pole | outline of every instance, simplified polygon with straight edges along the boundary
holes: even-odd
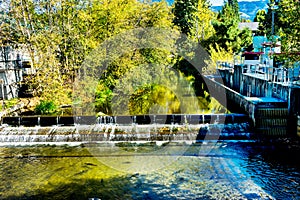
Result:
[[[277,6],[275,1],[274,5],[273,3],[271,7],[272,13],[272,26],[271,35],[273,36],[275,33],[275,21],[274,23],[275,19],[275,10],[278,9],[278,4]]]
[[[272,27],[271,34],[273,37],[274,33],[274,7],[273,6],[271,7],[272,11]]]
[[[4,92],[4,80],[2,79],[0,79],[1,88],[2,98],[2,110],[4,110],[4,97],[5,99]]]

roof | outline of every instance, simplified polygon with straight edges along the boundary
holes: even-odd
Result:
[[[264,54],[264,52],[243,52],[242,55],[260,55]]]
[[[265,47],[271,46],[269,47],[275,47],[273,46],[278,47],[282,45],[278,43],[273,44],[275,43],[269,42],[263,42],[261,45]]]
[[[253,31],[257,31],[259,26],[259,22],[241,22],[240,24],[239,22],[238,28],[241,29],[248,28]]]

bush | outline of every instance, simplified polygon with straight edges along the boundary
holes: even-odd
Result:
[[[41,114],[39,115],[49,114],[53,114],[56,110],[56,104],[55,106],[54,102],[50,101],[41,101],[35,108],[35,114]]]
[[[215,44],[215,47],[212,45],[209,46],[210,60],[206,60],[207,67],[206,67],[202,69],[204,74],[214,74],[216,71],[217,66],[217,62],[220,61],[232,63],[234,62],[234,54],[232,48],[228,47],[228,50],[225,49],[221,47],[217,44]]]

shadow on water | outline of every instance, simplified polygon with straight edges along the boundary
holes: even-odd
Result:
[[[108,200],[127,199],[151,199],[156,200],[163,199],[161,200],[170,199],[179,199],[176,196],[172,197],[172,195],[165,191],[167,186],[154,183],[145,183],[142,177],[146,175],[132,174],[134,175],[122,176],[104,180],[102,179],[80,179],[70,183],[63,183],[51,186],[51,191],[42,189],[34,191],[30,194],[18,195],[15,196],[13,195],[3,199],[9,200],[30,199],[34,200],[41,199],[41,200],[54,199],[60,200],[67,199],[67,200],[71,199],[76,200],[91,199],[95,200],[102,199]],[[213,199],[209,196],[202,195],[201,197],[196,198],[206,200]],[[176,191],[177,184],[171,184],[172,189]],[[185,181],[180,179],[177,181]]]
[[[86,179],[74,180],[74,182],[68,183],[62,183],[57,185],[51,186],[51,191],[39,190],[32,192],[35,194],[27,195],[27,194],[19,196],[11,196],[5,199],[68,199],[79,199],[77,200],[88,199],[131,199],[134,194],[134,191],[132,191],[132,188],[137,187],[141,187],[137,184],[133,185],[128,178],[124,177],[116,177],[107,180],[99,179]],[[142,187],[147,187],[149,193],[140,194],[140,198],[158,199],[159,197],[153,191],[149,191],[150,186],[145,185]]]

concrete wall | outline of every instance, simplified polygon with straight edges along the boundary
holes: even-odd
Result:
[[[294,122],[294,117],[290,117],[288,107],[288,103],[283,101],[275,102],[263,102],[257,101],[250,99],[236,91],[220,83],[213,80],[206,76],[205,82],[210,85],[211,88],[218,90],[225,87],[227,99],[227,105],[223,105],[226,107],[232,112],[242,112],[247,114],[252,120],[253,125],[256,133],[259,138],[261,136],[266,137],[281,137],[294,136],[296,132],[296,125]],[[254,85],[260,83],[259,80],[252,80]],[[258,89],[255,88],[250,91],[254,94]],[[300,94],[298,98],[294,100],[300,103]],[[222,75],[226,73],[225,71],[222,71]],[[228,80],[224,80],[227,84],[228,84]],[[265,85],[268,85],[266,81]],[[230,80],[229,83],[230,86]]]
[[[234,90],[245,96],[252,97],[250,96],[257,97],[272,97],[288,101],[289,97],[289,85],[285,82],[277,82],[269,81],[274,79],[274,77],[268,77],[267,74],[249,73],[242,73],[246,72],[241,65],[235,65],[234,69],[224,68],[218,70],[223,79],[224,85]]]

